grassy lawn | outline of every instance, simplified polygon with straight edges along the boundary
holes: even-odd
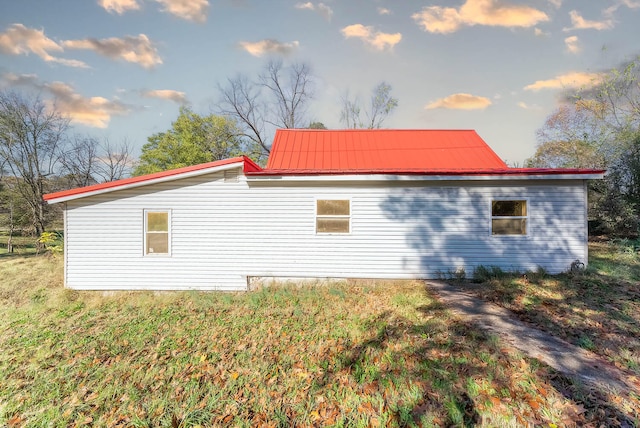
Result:
[[[619,425],[639,402],[632,399],[615,399],[572,382],[542,364],[504,346],[496,339],[455,318],[430,295],[421,282],[355,282],[303,287],[276,286],[248,293],[172,293],[122,292],[107,294],[62,289],[61,259],[43,256],[0,255],[0,383],[0,426],[292,426],[524,426]]]
[[[14,248],[14,254],[22,255],[26,255],[35,253],[36,249],[36,237],[26,236],[13,236],[12,241]],[[7,254],[7,244],[8,236],[4,234],[0,233],[0,255]]]
[[[509,275],[496,271],[484,283],[469,288],[479,295],[513,311],[519,318],[568,341],[602,356],[620,368],[630,371],[635,377],[640,377],[640,254],[634,242],[623,241],[616,243],[594,242],[590,244],[590,263],[587,271],[553,276],[537,273],[529,273],[526,277]]]

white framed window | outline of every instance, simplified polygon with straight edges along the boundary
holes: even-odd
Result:
[[[350,233],[351,203],[350,199],[316,199],[316,234],[346,234]]]
[[[527,200],[492,200],[491,209],[491,235],[527,235],[528,224],[528,219]]]
[[[144,210],[144,254],[149,256],[154,255],[170,255],[171,241],[171,226],[171,214],[170,210]]]

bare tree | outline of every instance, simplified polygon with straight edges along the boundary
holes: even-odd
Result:
[[[120,145],[114,146],[107,140],[100,146],[102,154],[96,167],[96,174],[100,181],[104,182],[115,181],[130,176],[134,165],[134,160],[132,156],[132,149],[130,144],[127,140],[123,140]]]
[[[98,147],[98,143],[94,138],[79,136],[76,135],[61,155],[60,160],[62,167],[62,172],[69,181],[70,186],[75,187],[82,187],[97,183],[94,176],[98,161],[98,157],[97,153]]]
[[[131,174],[133,163],[130,146],[126,140],[116,147],[107,140],[101,144],[94,137],[76,135],[65,147],[60,156],[61,172],[69,187],[82,187],[102,182],[115,181]]]
[[[218,89],[221,95],[221,99],[218,105],[218,108],[221,114],[234,118],[241,126],[243,130],[242,135],[257,144],[261,146],[265,153],[269,153],[269,146],[265,136],[265,110],[264,103],[260,96],[260,89],[256,84],[252,82],[244,75],[238,74],[236,77],[228,79],[227,86],[223,88],[219,84]]]
[[[311,89],[311,72],[309,66],[303,63],[299,64],[293,64],[284,71],[282,61],[271,61],[267,64],[265,72],[260,78],[262,86],[267,89],[271,99],[270,103],[276,108],[277,112],[275,119],[270,121],[272,125],[285,128],[297,128],[301,127],[306,112],[307,102],[312,96]],[[282,76],[286,72],[288,76]]]
[[[19,178],[17,190],[28,204],[32,215],[32,222],[36,233],[39,237],[45,230],[46,218],[46,207],[43,196],[46,191],[47,178],[55,174],[59,159],[59,148],[63,142],[64,134],[68,127],[70,121],[54,109],[47,108],[39,98],[27,98],[13,92],[1,92],[0,97],[0,157],[5,163],[9,172],[15,177]]]
[[[295,128],[304,127],[306,110],[313,95],[312,87],[313,83],[313,77],[309,66],[305,64],[293,64],[285,67],[281,61],[271,61],[266,64],[263,72],[256,81],[252,81],[244,75],[240,74],[233,78],[228,79],[226,87],[218,86],[221,97],[217,107],[219,113],[234,118],[239,123],[243,130],[243,136],[258,144],[267,155],[271,151],[266,129],[268,125],[278,128]]]
[[[340,120],[344,125],[345,128],[350,129],[355,129],[363,127],[360,117],[361,110],[360,103],[357,97],[351,100],[348,89],[345,94],[341,99],[342,105]]]
[[[362,110],[361,103],[357,97],[352,99],[347,92],[342,99],[342,107],[340,120],[346,128],[352,128],[377,129],[381,128],[384,121],[393,111],[398,105],[398,100],[391,95],[391,86],[385,82],[381,82],[373,89],[368,108],[364,108],[364,121],[361,116]]]
[[[576,94],[568,94],[567,100],[581,105],[592,113],[594,117],[617,132],[635,132],[640,125],[640,55],[633,59],[625,62],[605,73],[599,81],[592,85],[583,89]]]

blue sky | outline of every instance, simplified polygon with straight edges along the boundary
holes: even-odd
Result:
[[[640,0],[434,0],[430,1],[352,0],[297,1],[293,0],[0,0],[0,89],[38,93],[44,100],[56,99],[57,108],[71,117],[74,131],[116,143],[126,138],[133,146],[137,154],[149,135],[168,129],[182,104],[189,104],[197,113],[210,114],[219,98],[217,86],[239,73],[255,77],[271,57],[282,58],[284,62],[307,62],[316,76],[315,97],[309,111],[309,121],[322,121],[328,128],[340,128],[340,100],[346,91],[365,100],[379,81],[389,82],[400,105],[384,124],[389,128],[435,129],[475,129],[504,160],[520,163],[536,151],[536,131],[559,104],[563,90],[590,85],[603,72],[640,54]]]

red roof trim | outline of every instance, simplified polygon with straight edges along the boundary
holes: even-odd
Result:
[[[372,175],[376,174],[385,175],[419,175],[432,176],[441,175],[445,176],[488,175],[519,175],[523,176],[540,175],[579,175],[602,174],[607,170],[583,169],[543,168],[510,168],[506,169],[476,169],[442,170],[432,169],[427,171],[423,170],[321,170],[287,170],[265,169],[259,171],[246,173],[247,176],[295,176],[308,175],[312,176],[335,175]]]
[[[259,173],[262,169],[249,158],[244,156],[237,157],[190,166],[134,177],[78,188],[47,194],[42,198],[46,201],[72,196],[79,196],[85,194],[103,190],[116,190],[120,187],[128,186],[134,184],[139,184],[163,178],[177,176],[188,173],[243,162],[243,172],[248,173]]]

